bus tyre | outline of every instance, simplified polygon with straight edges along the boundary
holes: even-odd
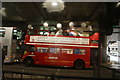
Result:
[[[74,62],[74,68],[77,69],[83,69],[85,66],[84,61],[80,60],[78,60]]]
[[[26,58],[24,62],[24,63],[26,67],[30,67],[34,65],[34,60],[31,58]]]

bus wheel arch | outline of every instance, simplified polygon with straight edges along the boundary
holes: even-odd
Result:
[[[23,62],[26,67],[30,67],[34,65],[34,61],[32,57],[29,56],[27,57],[23,60]]]
[[[85,68],[85,63],[82,59],[78,59],[74,61],[73,67],[76,69],[81,69]]]

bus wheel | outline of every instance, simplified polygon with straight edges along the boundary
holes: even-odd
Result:
[[[74,68],[77,69],[83,69],[85,66],[84,61],[80,60],[78,60],[74,62]]]
[[[24,61],[24,63],[26,67],[30,67],[34,65],[34,60],[31,58],[26,58]]]

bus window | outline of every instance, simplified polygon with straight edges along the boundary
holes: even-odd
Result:
[[[33,46],[27,46],[27,51],[30,52],[35,52],[35,47]]]
[[[50,48],[50,53],[59,53],[60,52],[60,48]]]
[[[86,50],[84,49],[80,49],[80,54],[85,54],[86,52]]]
[[[37,48],[37,52],[41,52],[44,53],[48,52],[48,48],[38,47]]]
[[[41,52],[41,47],[37,47],[37,52]]]
[[[5,35],[5,28],[0,28],[0,37],[4,37]]]
[[[84,49],[74,49],[74,54],[85,54],[86,52],[86,50]]]
[[[61,49],[62,53],[69,54],[73,54],[73,49],[62,49],[62,51]]]
[[[80,50],[78,49],[74,49],[74,54],[80,54]]]
[[[44,53],[48,52],[48,48],[43,48],[41,52],[45,52]]]

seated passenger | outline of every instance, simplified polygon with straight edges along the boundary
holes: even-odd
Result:
[[[83,36],[83,32],[81,31],[77,33],[79,37],[80,36]]]
[[[77,33],[73,30],[72,29],[69,33],[69,36],[77,36]]]
[[[64,36],[71,36],[69,35],[70,31],[69,29],[68,29],[64,32]]]
[[[69,24],[70,30],[75,30],[74,23],[75,22],[70,22]]]
[[[50,32],[50,35],[55,35],[55,32]]]
[[[67,29],[64,34],[66,36],[77,36],[77,32],[76,32],[73,30]]]
[[[55,35],[63,35],[63,30],[61,29],[58,31],[57,32]]]
[[[63,35],[62,25],[63,24],[59,23],[58,22],[57,27],[58,30],[55,35]]]

